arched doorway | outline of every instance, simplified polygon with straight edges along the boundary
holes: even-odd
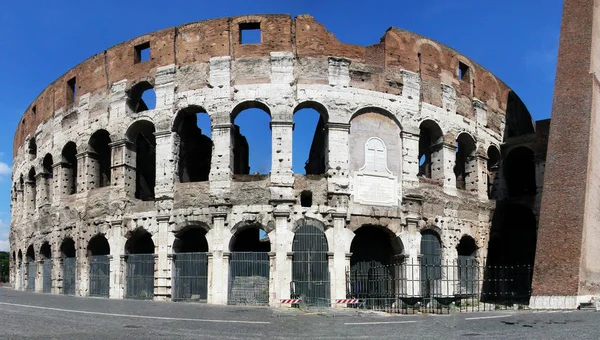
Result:
[[[441,258],[441,243],[438,234],[432,230],[426,230],[421,233],[420,253],[421,255],[420,261],[421,291],[423,298],[431,300],[435,294],[441,293],[441,281],[442,277]]]
[[[195,106],[191,106],[179,111],[173,125],[173,130],[179,137],[179,155],[178,172],[180,183],[208,181],[210,175],[213,147],[210,117],[202,107]]]
[[[152,300],[154,297],[154,270],[155,265],[154,256],[155,247],[150,232],[140,228],[132,232],[125,245],[126,260],[126,283],[125,298],[132,299]]]
[[[315,221],[307,220],[301,220],[294,237],[292,248],[293,253],[292,262],[292,295],[301,298],[303,303],[309,305],[319,305],[328,306],[330,303],[330,285],[328,255],[328,246],[323,225]]]
[[[350,298],[366,299],[367,307],[390,307],[396,302],[398,294],[404,290],[403,281],[405,277],[402,265],[403,259],[403,247],[399,238],[387,228],[373,225],[365,225],[356,230],[350,249],[352,255],[350,261],[349,290]]]
[[[270,272],[269,253],[271,248],[269,238],[260,225],[256,224],[237,231],[232,238],[230,245],[231,250],[229,267],[230,269],[228,299],[229,304],[262,305],[267,305],[269,302],[269,282]]]
[[[19,274],[18,283],[18,288],[22,290],[23,288],[24,290],[24,276],[22,262],[23,264],[23,257],[22,252],[19,248],[18,255],[18,276]]]
[[[129,141],[133,143],[135,152],[135,173],[136,179],[135,198],[145,201],[152,201],[155,197],[156,171],[156,150],[155,125],[146,120],[141,120],[132,124],[129,128],[126,135]]]
[[[197,301],[206,302],[208,294],[208,244],[206,238],[206,230],[198,226],[190,226],[182,229],[174,235],[176,238],[173,245],[174,252],[173,259],[173,290],[172,297],[173,301]]]
[[[530,149],[526,147],[517,147],[509,152],[504,162],[503,170],[509,197],[517,197],[527,195],[535,195],[537,190],[536,180],[535,157],[534,152]]]
[[[63,294],[68,295],[76,295],[76,250],[74,241],[70,238],[66,238],[62,243],[60,248],[61,252],[62,260],[62,290]]]
[[[89,264],[89,295],[97,297],[109,297],[109,292],[110,284],[109,286],[110,264],[110,247],[108,242],[104,235],[99,234],[95,236],[88,242],[87,253]]]
[[[27,266],[27,290],[30,291],[35,291],[35,283],[36,279],[37,269],[34,250],[33,245],[30,245],[27,250],[26,254]]]
[[[52,287],[52,266],[51,247],[49,242],[44,242],[40,249],[40,256],[42,260],[42,293],[51,293]]]
[[[105,130],[97,130],[91,137],[88,144],[90,153],[89,156],[89,162],[93,165],[89,167],[94,179],[93,185],[97,188],[110,186],[111,174],[111,156],[112,152],[110,144],[111,140],[109,133]]]
[[[479,266],[476,254],[477,250],[477,246],[474,239],[471,237],[466,235],[461,238],[457,248],[457,252],[458,258],[457,258],[459,285],[458,293],[462,296],[472,296],[478,291],[479,275]]]

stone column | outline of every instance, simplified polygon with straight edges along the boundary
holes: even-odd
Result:
[[[273,307],[279,306],[279,300],[282,299],[290,298],[290,284],[292,280],[292,244],[294,235],[289,225],[288,224],[289,212],[285,211],[276,211],[272,213],[275,220],[275,240],[274,244],[275,248],[275,271],[274,280],[276,289],[273,298],[270,302]]]
[[[485,184],[487,181],[487,177],[484,179],[481,177],[482,173],[480,172],[479,161],[480,163],[479,156],[472,155],[474,156],[467,156],[465,162],[465,190],[472,193],[479,195],[480,187],[481,184]],[[485,176],[485,172],[482,174]]]
[[[170,249],[168,237],[169,215],[157,216],[158,230],[158,235],[156,245],[158,258],[157,259],[157,265],[158,269],[156,278],[157,284],[155,296],[155,300],[162,301],[167,301],[171,299],[171,286],[172,288],[171,280],[172,276],[171,269],[171,258],[169,257]]]
[[[76,189],[77,193],[81,193],[86,192],[89,188],[89,181],[93,179],[89,177],[88,172],[89,170],[87,166],[87,152],[83,152],[76,155],[77,163],[77,167],[78,171],[76,180],[77,182]]]
[[[404,186],[408,188],[413,187],[418,187],[419,181],[417,175],[419,172],[419,133],[417,132],[402,131],[401,135],[402,139],[402,176],[400,180],[400,189]]]
[[[36,203],[37,207],[41,207],[49,203],[49,175],[43,172],[36,174]]]
[[[406,221],[407,225],[408,235],[403,240],[405,243],[405,253],[404,262],[405,278],[406,276],[404,287],[400,287],[405,292],[407,296],[420,296],[421,287],[420,284],[420,247],[421,235],[418,231],[418,225],[420,221],[418,218],[407,218]]]
[[[111,252],[109,278],[109,297],[113,299],[120,299],[124,297],[124,279],[123,275],[124,259],[123,260],[124,252],[124,245],[122,239],[122,221],[119,220],[115,221],[111,221],[111,234],[108,238]]]
[[[348,261],[349,261],[349,257],[346,251],[346,232],[350,232],[346,228],[346,213],[332,213],[333,223],[333,242],[330,249],[332,256],[330,260],[331,299],[345,299],[347,294],[346,289],[347,284],[346,279],[346,269],[349,268]]]
[[[340,123],[328,123],[328,154],[329,166],[327,170],[328,184],[328,192],[338,194],[349,194],[349,134],[350,124]]]
[[[293,190],[294,179],[292,168],[292,133],[294,125],[292,113],[287,111],[289,107],[283,105],[272,108],[272,119],[270,125],[272,133],[272,147],[271,184],[271,200],[282,200],[294,201]]]
[[[482,200],[488,200],[488,177],[487,164],[488,158],[484,155],[476,155],[476,168],[475,172],[477,177],[475,178],[476,182],[475,184],[478,197]]]
[[[456,180],[456,176],[454,172],[454,168],[456,160],[456,145],[450,143],[444,142],[441,149],[441,153],[443,172],[443,187],[446,194],[455,196],[457,195]]]
[[[209,241],[209,248],[211,248],[212,260],[208,263],[213,265],[211,269],[209,265],[209,270],[212,274],[209,283],[208,299],[208,303],[225,305],[227,302],[228,276],[229,258],[228,249],[225,248],[223,243],[224,233],[229,231],[225,229],[225,221],[227,214],[223,213],[218,213],[213,215],[213,227],[210,231],[210,237],[207,233],[207,241]]]
[[[177,173],[176,169],[177,163],[175,157],[177,151],[176,148],[175,141],[177,137],[176,133],[166,130],[155,132],[156,142],[156,172],[155,197],[157,201],[173,200],[174,184],[177,180]],[[135,192],[135,177],[133,187]]]
[[[87,255],[87,247],[76,248],[76,295],[79,296],[89,296],[89,258]]]
[[[122,194],[127,197],[134,197],[136,186],[136,171],[135,164],[136,161],[134,149],[134,144],[126,139],[122,139],[113,142],[108,145],[111,147],[111,184],[123,190]]]
[[[39,293],[43,292],[43,275],[42,277],[43,269],[42,271],[43,265],[43,260],[39,259],[38,259],[34,262],[36,262],[35,291]]]
[[[229,115],[225,116],[220,118],[225,122],[213,126],[212,132],[213,150],[211,161],[211,168],[209,177],[210,183],[210,193],[219,199],[228,196],[230,191],[233,163],[233,159],[232,138],[231,133],[233,129],[233,125],[228,121]]]
[[[25,212],[26,210],[25,216],[31,216],[35,214],[36,210],[36,185],[35,181],[32,181],[28,180],[26,181],[25,182]]]

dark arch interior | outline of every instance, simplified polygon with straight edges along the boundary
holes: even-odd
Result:
[[[352,270],[367,270],[372,267],[390,265],[402,261],[402,258],[397,256],[402,254],[403,249],[401,242],[393,233],[382,227],[370,225],[365,225],[356,230],[354,239],[353,239],[350,250],[352,254],[350,261]]]
[[[30,245],[27,250],[26,254],[26,258],[28,262],[31,262],[35,261],[35,254],[34,250],[33,245]]]
[[[194,106],[181,110],[178,114],[174,124],[174,131],[180,136],[179,163],[179,173],[180,183],[208,181],[210,172],[211,165],[213,144],[211,139],[207,134],[211,134],[210,127],[210,118],[204,109]],[[206,125],[206,120],[208,120],[208,131],[203,131],[200,125]]]
[[[249,227],[237,232],[232,238],[230,247],[232,252],[270,252],[271,248],[269,238],[261,227],[258,225]]]
[[[257,102],[246,102],[237,106],[232,113],[233,126],[232,131],[232,135],[234,166],[234,174],[268,174],[271,169],[272,147],[270,123],[271,119],[269,109],[264,104]]]
[[[488,251],[488,264],[493,265],[526,265],[533,266],[535,257],[537,237],[537,220],[531,209],[521,205],[513,204],[498,206],[493,216]]]
[[[151,122],[143,120],[134,123],[128,130],[127,134],[129,141],[133,142],[135,146],[136,156],[136,183],[135,198],[147,201],[154,200],[155,196],[156,168],[156,148],[155,127]]]
[[[155,109],[156,99],[156,95],[152,85],[148,81],[144,81],[137,84],[131,88],[128,92],[128,97],[127,104],[129,108],[132,112],[137,113],[151,109]]]
[[[46,259],[50,259],[51,257],[51,247],[49,243],[48,242],[44,242],[41,247],[40,250],[40,254],[42,258]]]
[[[434,155],[441,147],[443,137],[442,132],[438,125],[434,121],[427,120],[422,122],[420,126],[419,147],[419,171],[418,175],[423,177],[432,178],[432,169],[436,161]]]
[[[12,258],[13,256],[13,262],[16,262],[16,253],[14,250],[12,256],[13,254]]]
[[[28,148],[28,152],[33,158],[37,157],[37,145],[35,139],[36,138],[31,138],[29,142]]]
[[[500,166],[501,157],[500,153],[496,147],[490,146],[488,149],[487,154],[488,158],[487,163],[487,180],[488,188],[487,186],[488,194],[488,198],[492,199],[496,198],[496,192],[497,190],[499,177],[498,176],[498,170]]]
[[[76,257],[76,253],[75,244],[72,238],[66,238],[62,243],[60,248],[63,258],[71,258]]]
[[[292,140],[293,144],[292,157],[292,168],[294,173],[304,173],[309,175],[313,174],[317,175],[325,173],[326,169],[327,145],[327,130],[326,128],[327,116],[325,108],[321,105],[316,103],[304,103],[295,109],[293,118],[294,122],[294,126]]]
[[[456,176],[456,187],[460,189],[466,189],[466,179],[469,171],[468,166],[469,158],[473,156],[475,152],[476,148],[474,140],[468,135],[464,133],[459,135],[456,141],[457,145],[456,154],[456,159],[454,168],[454,172]]]
[[[472,237],[467,236],[463,236],[460,240],[460,241],[457,247],[457,252],[458,256],[467,256],[471,257],[476,255],[477,247],[475,241]]]
[[[197,227],[189,227],[184,229],[176,234],[176,238],[174,242],[173,248],[176,253],[203,252],[208,252],[208,244],[205,236],[206,232],[203,228]]]
[[[36,173],[34,168],[32,167],[29,172],[28,175],[28,181],[35,183],[36,178],[34,177],[36,177]]]
[[[127,241],[125,245],[125,250],[126,254],[153,254],[155,250],[155,246],[153,242],[151,234],[147,231],[142,229],[136,229],[131,235]]]
[[[507,183],[508,193],[511,197],[526,195],[536,195],[536,180],[534,155],[533,151],[525,147],[519,147],[509,152],[504,164],[504,175]]]
[[[96,235],[90,240],[87,248],[89,257],[90,256],[110,255],[110,247],[108,241],[104,235]]]
[[[110,145],[111,141],[109,133],[105,130],[99,130],[92,135],[89,142],[90,151],[94,152],[97,158],[98,168],[95,173],[99,175],[98,182],[98,187],[105,187],[110,185],[110,179],[111,175],[110,171],[111,165],[111,149]]]
[[[53,172],[52,169],[53,162],[53,158],[51,154],[48,154],[44,157],[43,162],[43,167],[44,171],[47,176],[52,177]]]
[[[19,250],[18,253],[18,258],[19,262],[22,262],[23,258],[23,255],[21,250]]]
[[[68,142],[65,146],[62,151],[62,158],[63,166],[66,170],[66,181],[65,185],[67,188],[66,192],[68,194],[75,194],[77,189],[77,171],[78,173],[76,155],[77,153],[76,144],[72,142]]]

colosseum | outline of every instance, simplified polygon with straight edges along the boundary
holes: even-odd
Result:
[[[112,47],[75,66],[43,90],[23,115],[14,139],[13,180],[10,235],[12,283],[18,290],[86,296],[280,306],[282,299],[296,298],[307,304],[332,305],[342,298],[372,299],[371,306],[412,306],[426,298],[478,295],[501,296],[504,292],[529,300],[550,120],[534,123],[526,107],[510,88],[486,69],[449,47],[425,37],[392,26],[375,45],[360,46],[341,43],[310,15],[250,15],[197,22],[150,33]],[[309,108],[319,114],[304,173],[292,172],[294,116]],[[266,113],[270,116],[271,149],[252,150],[235,118],[246,110]],[[267,174],[251,173],[248,161],[250,154],[270,155],[271,163]],[[511,284],[489,285],[498,274],[487,269],[505,267]],[[210,131],[197,127],[200,119],[209,119]],[[248,42],[243,37],[259,33],[258,41]],[[155,105],[144,99],[154,94]]]

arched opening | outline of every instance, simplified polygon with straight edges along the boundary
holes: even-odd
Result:
[[[501,158],[499,150],[494,146],[490,146],[487,151],[488,160],[487,161],[487,167],[488,189],[488,199],[497,199],[498,183],[498,170],[500,166],[500,162]]]
[[[292,139],[293,143],[292,156],[292,169],[294,173],[312,175],[317,175],[324,174],[326,170],[327,160],[327,149],[328,141],[326,124],[327,122],[327,112],[324,106],[318,103],[310,102],[306,102],[301,104],[295,109],[293,118],[294,122],[294,126]]]
[[[27,250],[26,254],[27,268],[27,291],[35,291],[35,285],[37,270],[35,255],[34,249],[33,245],[30,245]]]
[[[270,270],[269,253],[271,249],[270,244],[270,240],[261,225],[250,225],[236,232],[230,243],[230,261],[229,292],[228,296],[229,304],[260,305],[267,305],[269,302],[269,284]]]
[[[301,298],[303,303],[310,305],[319,305],[328,306],[330,303],[330,287],[328,255],[328,246],[323,225],[315,221],[309,220],[300,220],[294,236],[292,248],[293,253],[292,262],[292,297]]]
[[[206,302],[208,289],[208,243],[206,239],[206,230],[198,226],[189,226],[182,229],[175,234],[175,240],[173,245],[173,249],[175,253],[173,257],[173,295],[172,299],[175,301],[199,301]]]
[[[36,210],[37,204],[37,189],[36,172],[34,168],[32,167],[29,172],[28,175],[28,189],[29,193],[28,193],[31,211],[33,212]]]
[[[536,176],[534,152],[530,149],[526,147],[517,147],[509,152],[504,162],[504,175],[508,191],[509,197],[516,197],[526,195],[536,195]]]
[[[53,158],[51,154],[46,154],[43,160],[43,175],[45,191],[45,195],[44,199],[47,204],[51,201],[52,193],[53,170],[52,167],[54,163]]]
[[[138,228],[131,233],[125,245],[126,261],[126,286],[125,297],[129,299],[141,299],[150,300],[154,298],[154,279],[155,263],[154,258],[155,246],[150,233],[142,228]]]
[[[89,263],[89,295],[99,297],[109,297],[109,291],[110,257],[109,259],[110,251],[110,246],[105,236],[101,234],[98,234],[90,239],[87,248],[87,252]]]
[[[179,163],[178,167],[179,179],[181,183],[208,181],[211,167],[213,144],[211,137],[211,130],[210,117],[203,108],[195,106],[191,106],[178,112],[174,124],[173,129],[178,135],[180,140],[179,149]]]
[[[476,190],[476,185],[475,181],[476,177],[476,162],[475,153],[476,149],[475,142],[471,136],[465,133],[461,133],[456,140],[456,159],[454,168],[454,172],[456,176],[456,187],[459,189],[473,191],[471,190]]]
[[[303,207],[310,207],[312,206],[313,198],[312,192],[309,190],[303,190],[301,193],[300,198],[302,208]]]
[[[488,297],[506,297],[509,293],[511,297],[527,302],[531,293],[531,276],[534,263],[537,239],[537,220],[532,210],[522,205],[514,204],[498,204],[493,216],[488,249],[486,281],[495,283],[487,286]],[[497,268],[492,270],[489,268]]]
[[[437,180],[443,180],[443,165],[442,156],[443,134],[439,126],[434,121],[426,120],[420,124],[419,149],[419,171],[418,176],[420,176]]]
[[[18,252],[18,276],[19,274],[18,281],[18,288],[22,290],[23,288],[24,290],[24,282],[23,263],[23,257],[22,252],[20,249]]]
[[[390,307],[394,302],[398,292],[404,292],[402,281],[404,277],[403,267],[399,264],[403,263],[403,247],[399,238],[387,228],[373,225],[364,225],[357,229],[350,250],[352,254],[350,261],[350,279],[349,283],[351,298],[366,299],[368,308],[379,307]]]
[[[42,260],[42,293],[51,293],[52,287],[52,264],[51,247],[49,242],[44,242],[40,248],[40,256]]]
[[[37,146],[35,138],[31,138],[29,141],[28,146],[28,152],[30,156],[31,159],[35,159],[37,156]]]
[[[77,180],[78,176],[77,161],[77,151],[76,144],[72,142],[68,142],[65,146],[62,151],[62,163],[61,165],[62,169],[63,187],[62,185],[63,195],[69,195],[77,193]]]
[[[425,230],[421,232],[420,253],[421,288],[422,296],[427,299],[432,299],[435,294],[441,294],[441,289],[440,285],[442,277],[441,258],[441,244],[439,236],[437,233],[431,230]]]
[[[60,248],[62,259],[62,290],[63,294],[68,295],[75,295],[76,291],[76,250],[74,241],[70,237],[63,240]]]
[[[464,296],[472,296],[478,292],[479,276],[479,265],[477,259],[477,246],[475,240],[471,237],[466,235],[461,238],[457,247],[458,263],[458,272],[459,282],[458,293]]]
[[[146,81],[142,81],[134,86],[129,90],[127,94],[128,96],[127,103],[129,110],[133,113],[137,113],[149,110],[153,110],[156,105],[156,94],[153,87],[150,83]]]
[[[92,182],[94,187],[97,188],[105,187],[110,185],[111,173],[111,146],[110,148],[111,139],[109,133],[105,130],[97,130],[91,137],[89,141],[89,160],[91,164],[90,169],[92,172]]]
[[[155,126],[150,121],[142,120],[134,123],[130,126],[126,134],[129,141],[134,144],[135,156],[135,169],[136,177],[135,198],[145,201],[149,201],[154,200],[155,196],[156,172],[156,147]]]
[[[233,110],[232,115],[233,125],[232,132],[233,164],[234,174],[242,175],[245,174],[268,174],[271,169],[272,147],[272,141],[270,125],[271,120],[269,107],[259,102],[250,101],[240,104]]]

